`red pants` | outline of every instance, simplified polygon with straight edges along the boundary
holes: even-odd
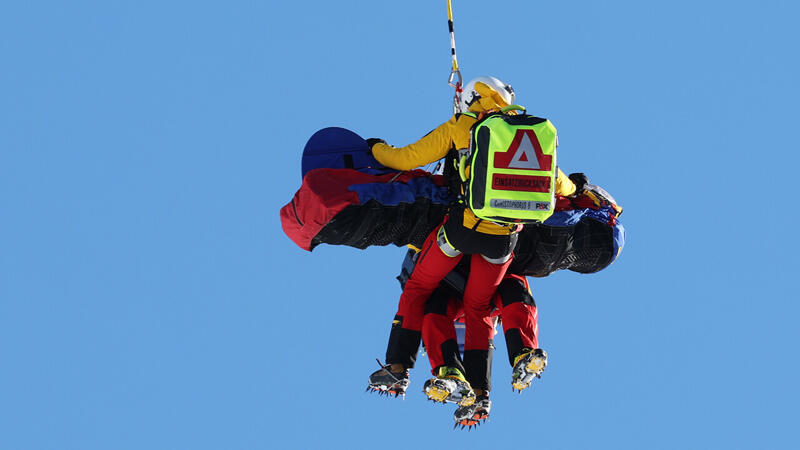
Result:
[[[492,304],[495,309],[491,316],[501,316],[510,365],[514,359],[524,348],[538,348],[538,336],[537,311],[525,277],[509,274],[503,280],[492,299]],[[428,302],[423,322],[422,335],[433,373],[440,365],[454,366],[464,370],[460,357],[453,320],[460,318],[463,312],[463,303],[458,299],[437,290]],[[485,369],[472,374],[470,381],[474,387],[489,390],[491,386],[491,361],[487,361]],[[491,354],[486,354],[486,358],[491,358]]]
[[[470,271],[463,298],[463,305],[466,328],[465,350],[488,350],[492,338],[493,326],[489,316],[491,312],[491,299],[512,260],[502,264],[491,264],[480,255],[470,255],[471,259]],[[400,298],[397,315],[402,317],[402,328],[415,331],[421,331],[425,308],[425,303],[447,274],[455,268],[463,254],[453,257],[446,256],[438,247],[436,241],[436,231],[429,235],[424,244],[420,256]]]
[[[452,271],[463,257],[463,252],[453,257],[446,255],[437,244],[437,229],[426,239],[415,266],[405,285],[393,323],[386,354],[386,364],[400,363],[407,367],[413,367],[421,336],[426,303],[448,273]],[[512,263],[512,258],[501,264],[492,264],[479,254],[471,254],[470,271],[463,294],[463,312],[466,329],[464,359],[463,367],[468,381],[476,388],[487,389],[483,381],[491,378],[489,371],[492,351],[493,323],[489,316],[491,312],[491,300],[508,267]],[[513,246],[514,239],[504,237],[500,239],[487,234],[488,238],[476,237],[478,241],[483,240],[486,249],[500,254]],[[494,247],[495,241],[501,244]]]
[[[472,374],[481,379],[488,368],[487,361],[491,360],[493,326],[489,315],[491,311],[491,299],[511,262],[511,253],[517,241],[517,235],[509,230],[509,235],[498,235],[486,234],[464,226],[463,208],[453,208],[449,213],[442,226],[430,233],[423,245],[415,266],[405,285],[393,323],[386,354],[386,364],[403,364],[406,368],[413,367],[421,338],[422,325],[426,303],[448,273],[453,270],[465,253],[470,255],[471,269],[463,292],[464,318],[466,329],[464,360],[467,379],[470,380]],[[437,239],[439,230],[442,230],[442,245],[453,248],[452,254],[462,251],[455,256],[449,256],[440,249]],[[500,264],[491,264],[481,254],[497,261],[508,260]]]

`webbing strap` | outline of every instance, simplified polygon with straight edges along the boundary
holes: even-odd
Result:
[[[455,88],[454,103],[454,113],[458,113],[458,108],[461,101],[462,88],[463,82],[457,60],[454,32],[454,27],[452,9],[451,0],[447,0],[448,20],[448,27],[450,36],[451,48],[452,68],[449,76],[448,83],[451,87]]]
[[[452,67],[452,71],[455,72],[459,70],[457,60],[455,43],[454,32],[453,18],[451,0],[447,0],[448,16],[448,24],[450,36],[451,45]]]
[[[481,254],[481,257],[485,260],[491,264],[493,264],[498,265],[506,263],[511,257],[511,253],[508,254],[499,258],[490,258],[486,256]]]

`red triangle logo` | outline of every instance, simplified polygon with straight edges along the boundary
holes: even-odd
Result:
[[[542,150],[541,145],[534,131],[530,129],[518,129],[508,149],[504,152],[496,152],[494,155],[494,168],[500,168],[523,169],[541,171],[548,171],[552,170],[552,155],[545,155]]]

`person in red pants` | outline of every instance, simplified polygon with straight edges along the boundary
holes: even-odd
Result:
[[[457,367],[441,366],[436,377],[427,381],[424,390],[430,399],[441,402],[453,402],[467,407],[489,386],[485,383],[493,331],[490,301],[512,260],[512,254],[521,228],[520,224],[504,224],[478,218],[468,207],[460,203],[453,206],[442,224],[429,235],[421,249],[420,256],[401,296],[390,334],[386,355],[386,366],[370,376],[370,386],[381,386],[394,395],[404,394],[408,384],[407,370],[414,366],[416,351],[419,345],[426,302],[444,277],[457,265],[464,255],[469,255],[471,268],[463,296],[466,332],[463,370]],[[483,114],[494,112],[513,104],[514,92],[510,86],[493,77],[480,77],[465,85],[460,112],[413,144],[398,148],[390,146],[380,139],[367,139],[372,155],[384,166],[399,170],[409,170],[445,158],[444,174],[456,189],[461,189],[461,180],[453,163],[458,160],[459,150],[470,148],[470,131]],[[573,195],[576,186],[558,169],[555,179],[555,193],[564,196]]]

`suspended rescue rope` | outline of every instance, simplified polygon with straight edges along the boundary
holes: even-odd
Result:
[[[453,19],[451,0],[447,0],[448,18],[448,25],[450,36],[451,45],[452,67],[448,82],[451,87],[455,88],[454,103],[454,113],[458,113],[458,108],[461,100],[462,88],[462,78],[460,70],[458,66],[455,43]]]

